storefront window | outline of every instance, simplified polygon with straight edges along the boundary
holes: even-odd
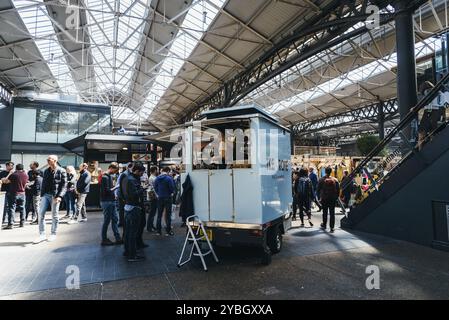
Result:
[[[37,109],[36,137],[36,142],[44,142],[57,143],[58,125],[58,118],[59,112],[41,109]]]

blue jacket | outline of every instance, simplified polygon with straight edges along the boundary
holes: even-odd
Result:
[[[76,189],[78,193],[83,194],[88,194],[90,190],[91,177],[90,173],[86,170],[82,171],[84,172],[80,172],[80,176],[76,184]]]
[[[312,183],[313,190],[316,191],[317,189],[318,181],[318,177],[316,173],[314,172],[313,172],[309,174],[309,178]]]
[[[158,198],[163,199],[169,198],[174,193],[175,189],[175,185],[174,181],[172,177],[166,174],[161,174],[155,179],[154,186],[155,191],[158,197]]]

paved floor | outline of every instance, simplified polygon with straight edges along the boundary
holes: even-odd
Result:
[[[176,265],[184,237],[184,230],[175,222],[175,237],[168,237],[145,233],[144,237],[149,247],[144,250],[146,261],[139,263],[128,263],[122,256],[122,247],[103,247],[99,246],[102,217],[101,213],[91,213],[86,223],[74,225],[61,223],[57,241],[32,245],[37,233],[37,226],[27,225],[23,228],[0,231],[0,299],[7,299],[449,299],[449,254],[413,244],[376,236],[338,230],[333,235],[319,230],[319,214],[314,215],[315,228],[299,228],[297,224],[284,238],[283,252],[274,256],[271,266],[260,266],[257,251],[247,248],[219,249],[217,253],[220,260],[219,265],[208,259],[209,272],[203,272],[198,260],[179,269]],[[365,283],[367,278],[366,267],[376,265],[380,271],[380,290],[367,290]],[[80,271],[80,289],[68,290],[66,284],[68,266],[77,266]]]

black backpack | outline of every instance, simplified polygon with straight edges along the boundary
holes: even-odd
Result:
[[[299,178],[297,186],[297,193],[301,198],[306,199],[311,193],[311,182],[309,178]]]

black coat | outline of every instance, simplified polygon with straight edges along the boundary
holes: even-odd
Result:
[[[188,174],[182,186],[182,190],[183,189],[181,197],[181,203],[179,213],[180,216],[186,218],[190,216],[194,215],[193,193],[193,186],[189,175]]]

